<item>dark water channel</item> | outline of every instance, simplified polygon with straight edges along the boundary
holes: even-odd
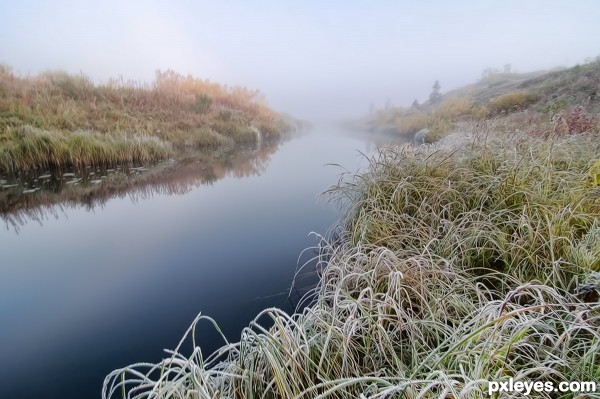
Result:
[[[329,129],[314,129],[311,133],[291,140],[267,151],[249,156],[240,164],[233,161],[211,166],[198,162],[171,168],[156,175],[140,169],[141,183],[131,184],[119,179],[110,189],[101,189],[104,185],[99,176],[79,185],[79,191],[64,186],[58,197],[38,190],[25,206],[14,200],[14,209],[0,216],[0,398],[99,398],[104,377],[111,370],[136,362],[156,362],[165,356],[164,348],[173,349],[198,312],[214,317],[230,340],[237,340],[241,329],[262,309],[273,305],[289,310],[298,297],[287,295],[302,250],[317,243],[311,232],[324,233],[340,217],[334,206],[317,200],[317,195],[336,182],[343,169],[325,164],[338,163],[353,171],[367,164],[357,151],[368,152],[371,146],[361,139]],[[207,325],[199,334],[207,351],[217,346],[216,336]],[[97,171],[108,179],[107,171]],[[304,260],[314,253],[304,254]]]

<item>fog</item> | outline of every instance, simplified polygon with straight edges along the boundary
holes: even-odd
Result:
[[[573,65],[600,54],[597,39],[600,35],[600,2],[594,0],[556,1],[541,0],[465,1],[340,1],[318,2],[244,1],[80,1],[53,1],[0,2],[0,63],[10,65],[16,73],[28,74],[57,69],[84,74],[100,82],[120,75],[124,80],[151,81],[156,69],[169,69],[230,85],[242,85],[262,91],[271,107],[304,118],[334,118],[365,114],[371,106],[382,107],[385,103],[407,105],[415,99],[425,101],[434,81],[439,79],[443,92],[476,81],[486,67],[502,68],[506,63],[519,72]]]

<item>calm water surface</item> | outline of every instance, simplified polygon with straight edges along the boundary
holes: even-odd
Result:
[[[140,197],[121,195],[94,207],[68,206],[37,221],[26,221],[17,228],[4,222],[0,235],[0,398],[100,398],[103,379],[111,370],[136,362],[155,362],[164,357],[163,348],[173,349],[198,312],[214,317],[230,339],[236,341],[241,329],[263,308],[277,306],[290,310],[297,297],[288,298],[287,294],[302,250],[317,243],[309,232],[324,233],[339,217],[338,211],[323,200],[317,202],[317,195],[336,182],[343,169],[325,164],[338,163],[353,172],[367,164],[358,151],[369,152],[370,146],[360,139],[331,129],[315,129],[311,133],[284,143],[264,165],[262,173],[230,175],[209,184],[197,184],[176,194],[165,190]],[[207,351],[217,347],[216,334],[207,326],[199,332]]]

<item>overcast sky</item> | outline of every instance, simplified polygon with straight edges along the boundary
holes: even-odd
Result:
[[[371,103],[382,107],[388,98],[394,104],[409,105],[414,98],[425,101],[435,79],[439,79],[443,92],[477,80],[485,68],[512,64],[513,69],[522,72],[559,66],[570,66],[600,54],[600,0],[566,0],[438,1],[434,0],[392,1],[141,1],[112,0],[108,1],[0,1],[0,61],[22,74],[33,74],[50,69],[60,69],[75,73],[81,72],[99,81],[118,76],[128,79],[151,81],[156,69],[170,69],[231,85],[242,85],[261,90],[272,107],[303,117],[313,114],[337,116],[366,113]]]

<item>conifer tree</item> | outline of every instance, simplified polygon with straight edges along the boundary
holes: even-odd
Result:
[[[429,97],[430,103],[433,104],[437,104],[440,102],[441,98],[441,94],[440,90],[441,86],[438,80],[436,80],[432,88],[432,91]]]

